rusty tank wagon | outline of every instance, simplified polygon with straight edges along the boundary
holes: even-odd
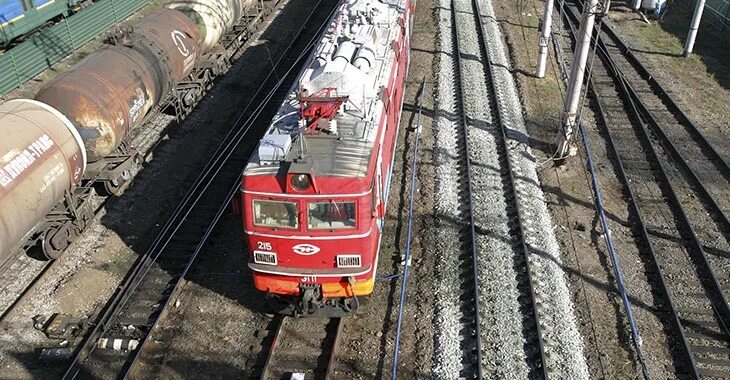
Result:
[[[75,238],[80,235],[94,214],[88,201],[93,193],[100,190],[110,195],[119,194],[141,165],[141,155],[131,144],[131,132],[141,127],[153,112],[171,107],[179,119],[189,113],[210,87],[222,69],[210,67],[210,62],[223,61],[228,63],[240,46],[228,53],[223,49],[214,49],[222,37],[243,44],[244,37],[226,34],[242,33],[240,29],[255,28],[274,5],[252,0],[189,0],[174,1],[144,17],[133,26],[118,30],[107,39],[107,44],[49,83],[31,99],[12,100],[0,105],[0,195],[0,267],[18,250],[40,245],[45,256],[51,259],[57,258]],[[247,17],[248,12],[256,12],[260,17]],[[242,23],[234,32],[234,25]],[[217,50],[214,54],[205,50]]]

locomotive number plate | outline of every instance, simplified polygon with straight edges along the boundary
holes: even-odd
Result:
[[[316,283],[317,281],[317,277],[315,276],[302,276],[301,278],[301,282],[306,283]]]

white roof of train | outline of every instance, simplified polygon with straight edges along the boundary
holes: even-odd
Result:
[[[390,72],[395,56],[392,46],[400,28],[398,23],[403,14],[404,0],[381,1],[365,0],[350,0],[343,4],[279,110],[244,171],[244,175],[273,175],[277,173],[281,163],[303,156],[316,163],[316,174],[322,176],[338,176],[361,177],[366,175],[372,150],[377,136],[379,122],[383,111],[382,90],[387,86]],[[337,89],[331,95],[348,96],[348,100],[341,106],[335,118],[327,126],[328,133],[300,136],[305,124],[300,120],[299,89],[306,90],[306,94],[313,94],[330,87]]]

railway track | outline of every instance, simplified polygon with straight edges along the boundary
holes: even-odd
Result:
[[[519,162],[516,161],[514,152],[517,142],[508,138],[510,120],[504,116],[498,100],[501,96],[499,88],[504,85],[496,79],[484,31],[483,16],[478,0],[471,0],[478,38],[486,80],[486,84],[492,97],[491,101],[493,113],[492,124],[498,126],[499,132],[498,139],[498,155],[501,159],[500,166],[503,185],[507,195],[509,212],[511,244],[522,261],[517,263],[525,271],[518,284],[521,288],[521,302],[524,321],[525,337],[533,348],[525,351],[531,374],[547,379],[549,378],[548,364],[546,360],[546,346],[544,340],[538,305],[539,301],[534,281],[535,277],[531,263],[531,256],[535,253],[528,245],[526,233],[529,229],[527,222],[533,216],[520,204],[520,197],[528,196],[523,192],[523,187],[515,178],[523,176]]]
[[[678,183],[678,193],[685,208],[699,210],[703,208],[708,212],[707,216],[694,213],[689,214],[691,221],[704,226],[696,231],[706,250],[716,256],[721,256],[730,250],[728,242],[730,238],[730,195],[727,191],[730,186],[730,167],[725,157],[708,140],[641,63],[632,52],[620,39],[611,28],[603,26],[599,46],[602,59],[615,68],[614,76],[622,78],[626,90],[624,96],[628,96],[642,121],[647,127],[648,137],[657,148],[671,175],[685,178],[686,182]],[[568,2],[568,6],[574,19],[579,8]],[[723,268],[728,264],[716,259],[713,264],[717,268]],[[723,284],[723,291],[730,292],[730,284]],[[686,195],[692,192],[697,193],[696,197]]]
[[[456,92],[456,110],[459,120],[459,138],[462,142],[461,150],[464,157],[460,171],[463,179],[460,185],[462,197],[461,203],[465,205],[461,211],[461,238],[463,251],[460,256],[462,272],[460,276],[464,293],[461,302],[462,363],[464,367],[459,375],[464,378],[484,378],[485,374],[483,355],[483,335],[480,329],[480,315],[483,311],[479,304],[480,294],[478,256],[489,252],[479,252],[477,239],[478,225],[474,217],[484,219],[474,202],[474,195],[483,192],[481,181],[474,181],[478,177],[489,176],[482,167],[474,167],[471,161],[479,159],[479,148],[472,140],[483,130],[489,130],[494,137],[497,148],[499,175],[506,202],[509,246],[515,253],[515,267],[520,268],[517,283],[518,299],[523,325],[522,335],[526,341],[524,353],[532,376],[547,378],[543,341],[530,261],[530,251],[525,238],[523,222],[525,215],[518,201],[521,192],[514,178],[520,175],[519,165],[514,163],[507,136],[506,123],[502,116],[498,99],[501,95],[494,80],[482,20],[482,14],[477,1],[455,1],[451,1],[453,35],[454,57]],[[468,103],[483,96],[487,111],[473,108],[477,106]],[[480,174],[476,177],[472,175],[475,170]],[[488,112],[480,117],[479,112]],[[467,80],[477,82],[467,84]]]
[[[461,198],[459,203],[465,205],[460,211],[460,219],[461,230],[459,231],[462,251],[458,256],[461,282],[460,286],[463,291],[463,295],[460,299],[461,324],[459,332],[461,336],[460,347],[462,353],[461,362],[463,367],[458,375],[462,378],[475,378],[480,379],[484,378],[483,369],[480,315],[480,291],[478,271],[478,254],[476,227],[474,211],[472,168],[470,155],[469,134],[469,129],[474,127],[467,116],[465,88],[463,84],[464,72],[461,54],[454,54],[455,75],[454,82],[458,88],[456,96],[456,112],[459,117],[458,139],[461,143],[459,150],[463,157],[460,161],[460,168],[461,180],[459,184]],[[452,1],[452,21],[454,52],[461,52],[459,30],[461,26],[457,21],[457,7],[456,2]]]
[[[705,140],[693,138],[699,133],[667,98],[655,82],[626,74],[627,70],[642,70],[631,64],[625,45],[612,33],[601,33],[597,51],[598,58],[593,66],[589,89],[596,97],[597,124],[607,143],[625,192],[635,239],[648,269],[646,275],[661,300],[656,312],[672,336],[670,343],[678,376],[698,379],[707,377],[730,378],[730,312],[726,299],[727,284],[716,276],[715,268],[727,268],[727,258],[720,255],[709,258],[715,244],[727,244],[720,238],[713,244],[701,238],[713,233],[718,237],[727,236],[724,213],[713,197],[717,195],[696,172],[701,167],[716,176],[719,183],[726,181],[724,163]],[[566,12],[572,31],[577,29],[578,7],[571,3]],[[709,217],[702,210],[708,207]]]
[[[6,294],[15,293],[7,305],[0,309],[0,321],[9,316],[13,311],[25,298],[31,294],[36,285],[45,273],[47,273],[56,261],[37,262],[31,258],[23,258],[23,262],[16,261],[8,265],[0,271],[0,283],[3,285],[0,288],[0,294]],[[21,284],[15,283],[15,278],[18,274],[27,272],[31,272],[31,279]],[[7,275],[8,279],[4,279]]]
[[[73,360],[64,378],[74,378],[79,376],[149,378],[160,372],[166,342],[153,338],[158,323],[174,305],[173,301],[183,289],[183,280],[239,186],[241,172],[258,138],[245,139],[252,134],[260,133],[267,126],[271,116],[283,100],[298,72],[297,68],[303,61],[322,28],[326,26],[334,8],[335,1],[320,1],[328,6],[316,6],[282,56],[262,82],[261,86],[224,140],[149,249],[140,259],[97,321],[94,329],[77,349]]]
[[[296,374],[302,375],[301,379],[330,379],[333,374],[335,360],[344,322],[344,318],[295,318],[284,316],[276,316],[274,321],[276,325],[273,331],[267,357],[259,378],[263,380],[275,380],[289,378]]]

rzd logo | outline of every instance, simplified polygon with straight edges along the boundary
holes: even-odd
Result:
[[[319,252],[320,248],[316,246],[309,244],[299,244],[292,247],[293,252],[300,255],[304,255],[306,256],[313,255]]]

